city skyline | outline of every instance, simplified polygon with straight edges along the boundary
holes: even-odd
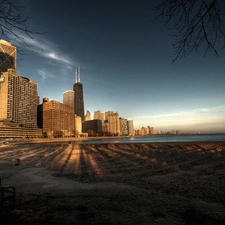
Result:
[[[23,82],[20,82],[15,89],[12,80],[20,79],[16,72],[16,46],[14,46],[10,43],[0,39],[0,45],[1,53],[3,53],[2,58],[1,68],[8,72],[1,72],[1,86],[0,117],[2,121],[20,122],[21,125],[26,126],[30,120],[30,112],[33,112],[32,123],[35,128],[38,121],[38,126],[43,129],[43,135],[48,136],[61,137],[69,137],[79,133],[78,126],[74,122],[74,116],[80,118],[80,123],[79,127],[81,127],[81,121],[83,121],[84,129],[86,131],[91,135],[102,134],[120,135],[125,136],[133,134],[139,136],[154,134],[162,134],[161,130],[154,132],[154,128],[149,126],[140,128],[133,132],[133,120],[120,117],[118,112],[109,111],[105,112],[99,110],[94,112],[93,120],[92,120],[90,111],[86,110],[85,117],[84,115],[83,87],[80,78],[80,67],[76,68],[76,81],[72,88],[75,90],[68,90],[63,92],[63,103],[53,100],[49,101],[47,97],[43,98],[42,104],[40,104],[37,89],[37,84],[33,81],[30,83],[35,84],[35,92],[27,89],[28,85]],[[30,82],[28,77],[21,77],[23,81]],[[173,134],[181,134],[181,131],[172,131]],[[24,96],[23,101],[19,101],[18,97]],[[94,121],[94,119],[99,119],[101,122]],[[99,129],[101,123],[102,125],[103,130]],[[13,75],[15,79],[8,79]],[[14,92],[14,96],[10,95]],[[32,104],[29,103],[31,99]],[[14,111],[15,115],[11,113]],[[22,111],[25,113],[18,113]]]
[[[225,91],[223,85],[225,81],[225,67],[223,60],[225,55],[224,51],[219,52],[219,58],[209,54],[205,57],[202,51],[198,54],[194,52],[183,59],[170,64],[173,58],[172,39],[166,27],[158,21],[151,22],[155,15],[150,11],[154,4],[147,1],[113,1],[108,2],[100,1],[68,1],[62,5],[60,1],[55,1],[53,5],[44,1],[32,2],[26,0],[20,1],[26,8],[25,12],[30,16],[29,26],[39,31],[47,31],[47,33],[31,39],[24,37],[30,48],[24,49],[28,57],[19,55],[18,70],[19,74],[29,77],[38,83],[39,94],[41,98],[46,97],[62,102],[62,93],[67,90],[71,90],[74,79],[74,68],[80,65],[82,69],[82,83],[84,87],[84,94],[85,110],[92,112],[99,110],[107,111],[109,110],[118,111],[121,117],[132,118],[135,130],[144,126],[151,126],[158,130],[168,131],[172,129],[186,131],[194,131],[203,133],[216,132],[225,132]],[[43,17],[37,12],[43,10]],[[60,19],[57,15],[63,15]]]

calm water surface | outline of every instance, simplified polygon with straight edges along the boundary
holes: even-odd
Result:
[[[225,134],[209,134],[205,135],[168,135],[148,136],[135,137],[119,138],[109,138],[99,139],[87,140],[81,141],[82,143],[89,144],[111,143],[142,143],[161,142],[184,142],[213,141],[225,141]]]

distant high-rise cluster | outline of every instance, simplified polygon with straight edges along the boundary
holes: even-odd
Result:
[[[123,136],[134,135],[133,120],[126,119],[120,117],[118,112],[109,111],[105,112],[101,111],[103,110],[99,110],[94,112],[94,117],[92,124],[90,123],[92,122],[84,122],[84,127],[83,131],[88,133],[89,137],[91,135],[97,135],[95,134],[106,136]],[[92,125],[95,124],[95,130],[89,128],[94,126]],[[100,131],[99,126],[101,126],[101,130]],[[86,125],[89,124],[89,126]],[[94,122],[97,121],[99,122]]]
[[[157,133],[154,129],[154,127],[146,126],[148,127],[143,127],[139,129],[135,130],[134,134],[136,135],[134,136],[145,136],[157,134]],[[162,134],[162,133],[159,129],[158,134]]]

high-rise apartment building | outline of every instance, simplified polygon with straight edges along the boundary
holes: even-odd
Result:
[[[74,108],[74,91],[72,90],[68,90],[64,92],[63,93],[63,104],[67,105]]]
[[[36,82],[32,81],[27,78],[22,76],[18,76],[15,69],[8,69],[7,72],[2,72],[0,78],[0,120],[5,120],[10,121],[21,124],[22,126],[29,127],[37,127],[37,107],[38,91]]]
[[[83,86],[81,82],[80,81],[80,67],[78,67],[76,71],[77,71],[76,74],[77,75],[76,78],[76,82],[73,86],[74,96],[74,111],[75,115],[80,116],[82,121],[84,121],[84,105],[83,90]]]
[[[134,131],[133,120],[129,119],[128,120],[127,122],[128,126],[128,134],[130,135],[134,135]]]
[[[0,73],[5,72],[7,72],[8,69],[16,69],[16,47],[11,44],[11,43],[4,40],[0,40]]]
[[[87,121],[91,120],[91,114],[89,110],[87,110],[85,116],[85,121]]]
[[[145,136],[145,127],[142,127],[141,130],[141,136]]]
[[[150,135],[150,127],[148,126],[149,127],[145,127],[144,130],[144,135]]]
[[[49,101],[48,97],[43,99],[43,104],[39,105],[38,106],[38,125],[43,129],[43,133],[48,136],[53,137],[69,137],[74,136],[75,132],[74,131],[75,122],[74,121],[74,108],[69,106],[53,100]]]
[[[120,124],[120,134],[124,136],[127,136],[128,134],[128,123],[127,119],[123,118],[119,118]]]
[[[105,112],[105,118],[108,124],[108,132],[114,135],[120,135],[120,127],[119,116],[118,112],[107,111],[109,112]]]
[[[150,127],[151,132],[149,133],[154,134],[155,134],[155,132],[154,127]]]
[[[76,115],[75,116],[75,137],[79,137],[82,132],[82,124],[81,117]]]
[[[108,135],[109,133],[109,126],[108,122],[104,121],[104,123],[102,125],[102,129],[103,135]]]
[[[94,114],[94,118],[92,119],[97,120],[98,119],[102,121],[102,124],[104,124],[105,117],[105,113],[103,111],[99,110],[97,111],[95,111]]]

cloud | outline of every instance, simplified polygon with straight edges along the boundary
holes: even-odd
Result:
[[[220,105],[220,106],[208,108],[200,108],[189,110],[163,114],[157,115],[149,115],[135,118],[135,124],[139,127],[145,127],[148,125],[159,128],[165,130],[165,129],[169,130],[174,129],[187,130],[198,130],[211,132],[212,130],[220,132],[225,132],[225,105]]]
[[[180,117],[189,116],[200,114],[215,113],[225,112],[225,105],[223,105],[219,106],[210,108],[200,108],[191,110],[181,111],[170,113],[158,115],[149,115],[141,117],[143,119],[147,119],[147,118],[151,119],[158,118]]]
[[[68,65],[72,67],[73,63],[74,64],[71,59],[63,54],[57,50],[53,43],[49,42],[45,40],[40,40],[27,37],[24,36],[23,39],[24,41],[27,45],[27,49],[36,53],[46,58],[57,61],[59,63],[63,63]]]
[[[56,77],[47,71],[45,70],[47,69],[40,69],[37,71],[38,75],[39,75],[43,78],[41,79],[44,80],[48,78],[54,78]]]

